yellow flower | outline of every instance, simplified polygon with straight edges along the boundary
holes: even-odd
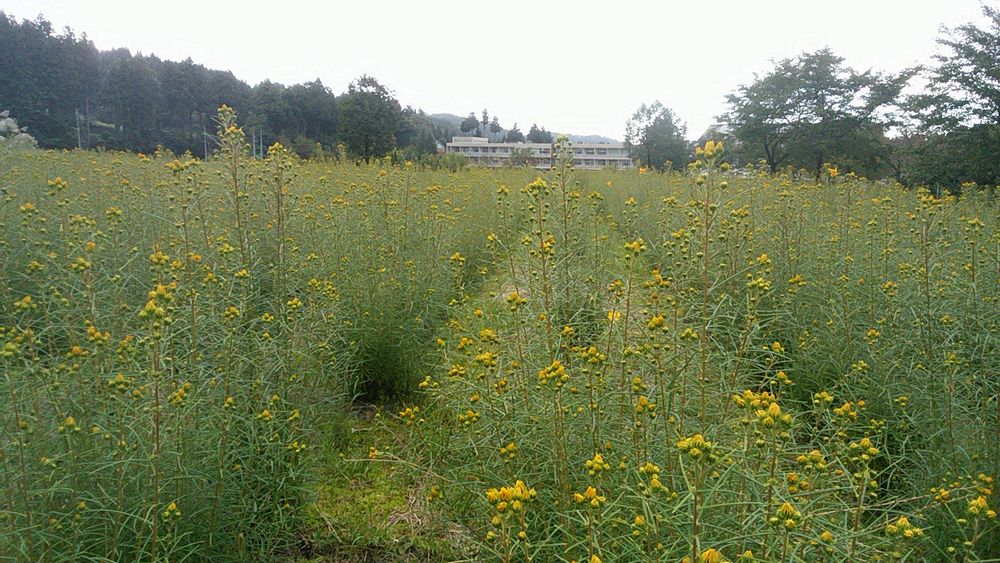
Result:
[[[626,250],[630,252],[633,255],[637,255],[646,250],[647,248],[642,238],[640,238],[635,240],[624,244]]]
[[[540,370],[538,375],[539,381],[542,385],[546,385],[550,382],[554,382],[555,389],[560,389],[565,383],[569,381],[569,376],[564,365],[559,360],[555,360],[548,366]]]
[[[593,476],[603,471],[610,469],[610,465],[606,462],[600,453],[595,453],[592,459],[590,459],[585,462],[585,466],[588,471],[588,475]]]
[[[973,515],[977,515],[984,511],[988,509],[987,499],[981,495],[975,499],[968,502],[968,506],[967,510],[969,514]]]
[[[588,503],[593,508],[598,508],[606,502],[606,497],[599,494],[596,488],[592,486],[588,486],[586,490],[582,493],[574,493],[574,500],[579,504]]]

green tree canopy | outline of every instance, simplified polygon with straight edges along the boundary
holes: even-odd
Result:
[[[469,116],[464,119],[460,125],[460,131],[467,134],[474,134],[478,136],[480,131],[480,122],[473,112],[470,112]]]
[[[524,142],[525,138],[523,134],[519,129],[517,124],[515,122],[513,126],[507,133],[504,138],[504,142],[512,143],[513,142]]]
[[[937,41],[943,51],[935,56],[937,65],[930,69],[929,77],[937,92],[928,99],[936,113],[927,116],[927,124],[972,125],[980,123],[1000,124],[1000,10],[985,5],[981,8],[988,22],[988,28],[982,28],[970,23],[946,30]]]
[[[659,100],[649,104],[642,104],[627,122],[625,140],[631,156],[643,166],[663,169],[669,161],[674,169],[686,166],[691,156],[691,147],[685,138],[686,127],[671,109],[667,108]]]
[[[980,185],[995,186],[1000,184],[1000,161],[996,156],[1000,151],[1000,9],[984,5],[982,10],[987,22],[983,28],[971,23],[945,30],[937,41],[942,50],[935,58],[936,64],[928,69],[926,76],[931,84],[928,92],[911,97],[909,108],[916,123],[904,149],[898,157],[902,165],[902,174],[910,183],[955,189],[965,182],[975,182]]]
[[[286,90],[284,96],[291,111],[292,120],[291,127],[293,137],[304,137],[327,146],[335,146],[336,137],[337,107],[335,97],[332,92],[318,79],[312,82],[293,85]]]
[[[374,157],[380,157],[391,151],[395,146],[395,134],[401,114],[400,105],[388,89],[371,76],[365,75],[351,83],[346,93],[338,100],[340,109],[338,126],[339,136],[351,154],[367,161]]]
[[[159,129],[158,114],[163,103],[161,86],[153,68],[146,60],[139,58],[123,58],[111,69],[103,92],[102,101],[116,126],[116,145],[122,148],[131,148],[142,151],[148,151],[154,148]]]
[[[536,124],[533,124],[529,130],[526,138],[527,142],[534,143],[547,143],[551,144],[553,141],[553,135],[543,127],[539,129]]]
[[[772,171],[788,164],[808,169],[819,175],[825,162],[838,162],[871,174],[887,149],[884,132],[894,123],[894,112],[901,90],[914,72],[908,71],[893,75],[868,71],[860,73],[844,65],[844,60],[826,48],[779,61],[771,71],[727,96],[729,110],[722,118],[730,127],[746,156],[763,158]]]
[[[395,135],[396,145],[402,149],[402,157],[412,160],[424,155],[437,153],[437,144],[438,138],[435,126],[427,114],[408,106],[402,110]]]
[[[499,118],[494,115],[489,125],[489,132],[491,136],[496,135],[500,135],[504,132],[502,127],[499,122]]]

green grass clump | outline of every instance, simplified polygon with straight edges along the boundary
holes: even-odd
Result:
[[[350,434],[341,437],[327,452],[328,457],[321,475],[312,512],[314,523],[308,551],[321,560],[348,561],[432,561],[455,560],[463,557],[462,549],[471,543],[461,528],[445,520],[430,507],[434,493],[423,483],[412,478],[411,473],[399,468],[399,463],[380,459],[378,447],[387,448],[401,433],[401,426],[376,424],[370,419],[351,415]],[[380,443],[375,452],[370,449],[372,443]]]

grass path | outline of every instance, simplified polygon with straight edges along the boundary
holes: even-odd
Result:
[[[412,477],[413,473],[402,467],[407,461],[394,457],[391,452],[402,448],[408,430],[392,417],[385,417],[374,407],[349,414],[331,433],[331,444],[325,453],[324,472],[316,488],[313,535],[306,543],[306,555],[298,561],[367,562],[432,562],[468,559],[469,537],[458,525],[451,523],[431,507],[429,488]],[[378,444],[378,455],[371,453],[371,444]]]

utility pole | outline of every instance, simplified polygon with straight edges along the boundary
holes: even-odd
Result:
[[[78,149],[82,148],[81,138],[80,117],[80,113],[78,109],[79,108],[75,108],[76,126],[77,137],[78,143]]]
[[[85,112],[86,110],[85,120],[86,118],[87,133],[86,137],[88,142],[88,148],[90,148],[92,144],[91,129],[91,121],[89,109],[89,96],[86,101]]]

